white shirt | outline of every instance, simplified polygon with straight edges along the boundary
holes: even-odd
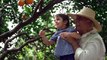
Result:
[[[104,60],[105,52],[105,47],[103,41],[101,37],[96,31],[94,28],[93,30],[83,35],[82,36],[80,40],[80,44],[79,42],[80,46],[80,47],[76,49],[75,56],[75,60]]]

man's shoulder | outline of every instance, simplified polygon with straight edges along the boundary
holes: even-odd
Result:
[[[97,33],[93,33],[95,34],[91,34],[90,37],[91,37],[90,41],[93,41],[91,42],[96,41],[102,40],[102,37]]]
[[[101,38],[100,34],[98,33],[93,33],[89,35],[92,37],[95,38]]]

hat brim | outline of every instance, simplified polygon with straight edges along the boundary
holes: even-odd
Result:
[[[73,19],[76,20],[76,19],[78,15],[81,16],[85,17],[91,20],[92,22],[93,20],[94,26],[96,28],[97,32],[99,32],[103,29],[102,28],[100,24],[96,19],[90,18],[86,16],[79,14],[66,14],[69,16]]]

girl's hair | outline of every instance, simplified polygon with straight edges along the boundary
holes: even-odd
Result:
[[[67,21],[66,27],[69,27],[69,16],[64,14],[57,14],[54,16],[58,16],[62,18],[64,20],[62,21]]]

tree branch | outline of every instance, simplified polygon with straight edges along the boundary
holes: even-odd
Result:
[[[36,41],[38,39],[40,39],[39,35],[37,38],[33,39],[31,39],[26,42],[21,46],[19,48],[15,48],[10,50],[7,50],[3,51],[3,52],[0,56],[0,60],[4,60],[4,59],[8,54],[12,52],[16,52],[21,51],[23,47],[27,45],[29,43]]]
[[[28,41],[27,41],[22,45],[18,48],[14,48],[10,50],[7,50],[3,51],[2,55],[0,55],[0,60],[4,60],[4,59],[9,53],[13,52],[17,53],[15,52],[21,51],[24,46],[28,45],[28,44],[40,39],[40,36],[38,35],[37,34],[36,38],[29,39]],[[47,34],[46,36],[52,35],[54,33],[52,32],[51,34]]]
[[[40,2],[36,7],[34,13],[32,16],[33,17],[31,17],[24,22],[20,22],[13,30],[7,32],[0,35],[0,41],[4,41],[2,40],[4,39],[11,36],[15,33],[20,29],[25,26],[31,23],[32,22],[36,21],[38,17],[42,15],[51,8],[53,7],[53,5],[58,3],[62,1],[65,1],[63,0],[53,0],[49,2],[47,6],[43,8],[40,12],[37,12],[38,6],[42,3]],[[41,0],[41,1],[42,1],[43,0]]]
[[[12,6],[11,5],[9,2],[8,4],[5,4],[1,9],[0,7],[0,12],[8,6]]]
[[[8,43],[17,37],[21,36],[22,35],[27,34],[25,33],[20,33],[11,38],[7,40],[6,39],[5,45],[3,49],[3,51],[6,51],[8,46]]]

